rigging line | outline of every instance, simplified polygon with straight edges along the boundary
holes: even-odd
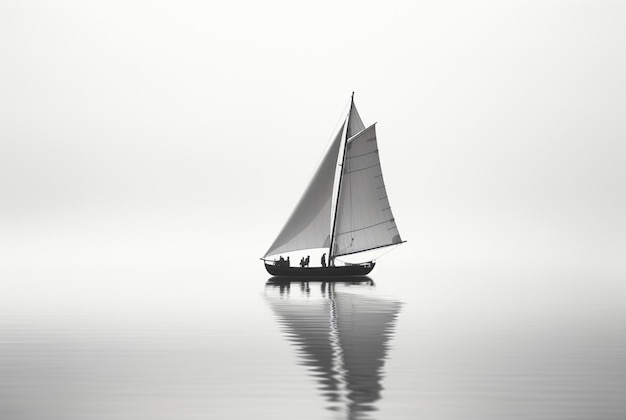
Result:
[[[388,247],[388,249],[386,250],[376,258],[373,258],[372,261],[373,262],[377,261],[375,260],[384,256],[395,249],[394,245],[397,247],[398,246],[402,244],[400,243],[398,244],[387,245],[383,246],[384,247]],[[363,252],[370,251],[377,248],[372,248],[374,249],[371,249],[363,251],[358,251],[352,254],[354,254],[359,252]],[[345,263],[346,262],[340,259],[340,261],[341,261]],[[382,248],[382,247],[379,247],[379,249]],[[348,255],[350,254],[346,254],[344,255]],[[405,242],[407,241],[402,241]]]
[[[380,163],[377,164],[362,168],[353,170],[351,171],[347,171],[344,173],[352,173],[361,171],[377,167],[381,166],[380,165]]]
[[[376,150],[362,154],[358,155],[349,156],[347,159],[352,159],[354,158],[366,156],[371,154],[378,153],[378,149],[376,149]]]
[[[363,252],[369,251],[386,247],[397,246],[402,245],[400,244],[404,243],[408,241],[402,241],[398,243],[392,243],[384,245],[374,247],[361,250],[343,254],[338,255],[340,256],[344,256],[351,255]]]
[[[338,251],[340,255],[345,255],[345,251],[353,245],[351,241],[351,243],[349,245],[343,248]]]
[[[350,105],[350,102],[344,106],[341,115],[339,119],[335,125],[327,142],[314,168],[314,174],[320,163],[326,154],[327,150],[339,131],[340,125],[342,130],[344,130],[342,126],[346,119],[347,109]]]
[[[372,225],[356,229],[338,233],[337,232],[336,236],[344,235],[362,230],[368,229],[376,226],[381,225],[385,223],[394,221],[396,219],[392,218],[387,220],[386,220]]]

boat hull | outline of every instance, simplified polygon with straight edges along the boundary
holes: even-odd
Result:
[[[268,273],[274,276],[301,277],[305,278],[334,277],[338,278],[360,276],[364,276],[368,274],[373,270],[375,263],[370,263],[362,265],[353,265],[329,267],[313,267],[309,268],[295,267],[283,267],[265,263],[265,267]]]

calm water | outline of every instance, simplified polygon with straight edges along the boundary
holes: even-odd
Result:
[[[349,283],[297,282],[272,282],[257,266],[245,275],[211,275],[209,270],[94,269],[16,270],[4,272],[0,294],[0,418],[9,420],[168,419],[350,419],[626,419],[626,280],[619,275],[553,271],[417,269],[411,275],[380,266],[368,278]]]

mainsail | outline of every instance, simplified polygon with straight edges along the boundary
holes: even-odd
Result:
[[[352,99],[344,121],[330,145],[306,190],[284,227],[266,253],[265,257],[300,250],[320,248],[329,248],[329,261],[333,261],[336,256],[346,255],[397,244],[402,242],[391,211],[381,170],[374,124],[366,129]],[[337,192],[333,194],[335,184]],[[335,181],[337,173],[340,177]],[[342,170],[337,170],[339,164]]]
[[[342,169],[343,175],[342,184],[339,194],[337,215],[332,255],[339,256],[369,250],[402,242],[389,204],[381,170],[375,128],[374,124],[348,140],[346,147],[346,155]]]

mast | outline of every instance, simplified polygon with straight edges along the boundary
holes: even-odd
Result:
[[[335,203],[335,208],[333,218],[333,222],[331,232],[331,239],[329,248],[328,261],[328,266],[334,266],[334,262],[333,249],[335,241],[335,230],[337,219],[339,202],[343,176],[343,169],[345,162],[346,156],[346,152],[350,119],[351,114],[354,103],[353,99],[354,97],[354,90],[351,95],[351,100],[349,108],[345,125],[345,135],[343,148],[341,161],[339,178],[338,182],[337,195]]]

